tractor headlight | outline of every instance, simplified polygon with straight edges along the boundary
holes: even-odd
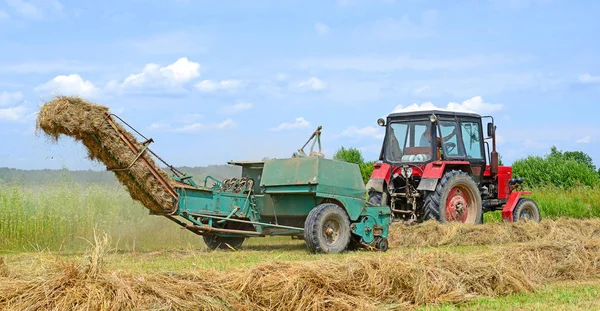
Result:
[[[385,125],[385,120],[382,118],[380,118],[377,120],[377,124],[382,127],[386,126]]]
[[[432,115],[431,114],[429,118],[431,122],[432,123],[436,123],[438,119],[437,115],[433,114]]]

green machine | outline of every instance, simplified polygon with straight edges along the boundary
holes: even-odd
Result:
[[[209,176],[204,179],[203,185],[198,185],[190,176],[180,177],[172,176],[175,191],[179,198],[176,211],[167,217],[192,232],[201,235],[209,248],[239,248],[248,237],[287,236],[304,239],[309,249],[315,253],[339,253],[348,249],[367,248],[386,251],[388,247],[387,241],[391,212],[389,206],[376,206],[368,204],[365,199],[365,187],[358,165],[341,161],[324,158],[320,150],[320,126],[304,146],[290,158],[265,160],[260,162],[227,162],[242,167],[241,177],[218,180]],[[303,148],[313,139],[310,155],[306,155]],[[319,141],[319,152],[313,152],[316,141]]]

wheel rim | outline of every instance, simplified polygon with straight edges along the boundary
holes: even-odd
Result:
[[[337,220],[333,219],[328,219],[325,223],[323,227],[323,235],[327,244],[330,245],[334,244],[339,240],[340,236],[340,230],[341,226],[339,222]]]
[[[452,188],[449,193],[446,202],[446,220],[450,222],[472,222],[474,217],[476,217],[476,210],[474,194],[469,188],[463,185],[459,185]]]
[[[523,207],[519,214],[519,220],[524,221],[528,221],[534,219],[535,212],[533,206],[532,206],[529,204],[528,204],[524,206]]]

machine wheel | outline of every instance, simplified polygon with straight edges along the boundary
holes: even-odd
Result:
[[[529,199],[520,199],[517,204],[513,212],[513,222],[525,221],[533,221],[540,222],[541,217],[539,208],[533,200]]]
[[[482,223],[482,202],[480,194],[476,184],[469,174],[461,171],[454,170],[445,173],[437,186],[435,191],[426,196],[424,204],[424,221],[434,219],[443,223],[448,222],[459,222],[477,224]]]
[[[210,250],[214,250],[218,248],[227,250],[232,249],[236,249],[240,248],[243,243],[245,239],[244,237],[224,237],[212,235],[204,236],[203,237],[205,243]]]
[[[375,245],[376,249],[382,252],[386,252],[388,249],[389,243],[388,245],[388,240],[385,238],[380,237],[376,239]]]
[[[349,218],[345,210],[337,205],[330,203],[324,203],[311,210],[306,219],[304,227],[304,238],[307,245],[311,252],[316,253],[339,253],[345,251],[349,245],[351,234]]]

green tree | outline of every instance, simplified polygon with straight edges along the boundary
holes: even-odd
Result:
[[[360,150],[356,148],[351,147],[347,149],[346,148],[342,146],[341,148],[337,150],[333,157],[334,159],[343,161],[353,163],[360,165],[360,164],[364,163],[364,159]]]
[[[356,148],[351,147],[346,149],[343,145],[341,148],[337,150],[333,157],[334,159],[351,163],[355,163],[359,166],[363,180],[366,184],[369,180],[374,168],[373,166],[375,162],[373,161],[365,161],[360,150]]]

